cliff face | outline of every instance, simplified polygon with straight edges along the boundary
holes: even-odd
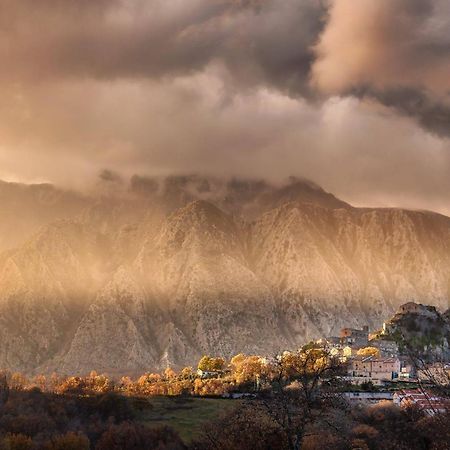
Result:
[[[89,199],[87,206],[75,217],[50,222],[15,249],[4,252],[0,257],[0,366],[18,370],[57,370],[74,373],[92,370],[126,372],[149,370],[168,365],[191,364],[204,353],[229,355],[241,352],[268,354],[298,346],[312,338],[334,334],[342,327],[369,325],[375,329],[402,304],[412,300],[447,309],[450,293],[450,218],[429,212],[417,212],[394,209],[356,209],[310,183],[296,180],[278,189],[262,182],[223,182],[195,177],[172,177],[162,183],[146,179],[135,180],[127,196]]]
[[[343,325],[351,321],[375,326],[406,300],[421,300],[443,308],[447,308],[449,295],[450,242],[449,219],[435,214],[397,210],[331,209],[297,203],[289,203],[264,215],[254,226],[252,235],[256,273],[269,284],[292,312],[294,330],[298,328],[294,322],[301,319],[305,309],[314,325],[323,332],[333,334]]]

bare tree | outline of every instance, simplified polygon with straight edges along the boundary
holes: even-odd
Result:
[[[308,424],[312,421],[327,408],[334,407],[339,403],[341,407],[345,404],[340,396],[327,387],[331,382],[342,370],[342,365],[336,357],[332,356],[326,347],[313,347],[293,353],[285,353],[274,359],[270,382],[272,388],[270,393],[262,400],[268,413],[286,432],[288,440],[288,449],[293,450],[300,450]]]
[[[2,407],[7,401],[9,397],[9,387],[6,374],[2,373],[0,375],[0,407]]]

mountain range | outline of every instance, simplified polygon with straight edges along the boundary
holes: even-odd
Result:
[[[433,212],[385,208],[355,208],[311,182],[294,177],[281,186],[262,181],[191,176],[156,178],[135,176],[128,182],[106,176],[94,193],[78,193],[47,185],[28,185],[0,182],[0,367],[27,372],[83,373],[93,370],[115,373],[132,373],[193,364],[204,354],[229,356],[241,352],[267,354],[298,347],[311,339],[335,334],[344,326],[379,328],[382,321],[408,300],[448,309],[450,294],[450,218]]]

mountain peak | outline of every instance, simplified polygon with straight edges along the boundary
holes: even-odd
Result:
[[[204,200],[195,200],[184,207],[178,210],[170,216],[168,220],[169,224],[178,229],[214,229],[226,232],[235,231],[235,225],[231,217],[213,204]]]
[[[275,206],[279,206],[285,203],[295,201],[303,203],[312,203],[324,207],[332,209],[345,208],[350,208],[351,206],[347,203],[337,198],[332,194],[325,191],[323,188],[311,181],[294,177],[291,177],[289,183],[281,187],[269,194],[269,201]]]

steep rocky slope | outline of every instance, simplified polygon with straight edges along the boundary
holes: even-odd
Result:
[[[283,349],[296,347],[310,338],[334,334],[342,327],[369,324],[374,330],[403,303],[412,300],[447,309],[450,293],[450,218],[433,213],[388,209],[354,208],[310,182],[292,180],[287,186],[275,187],[267,183],[242,180],[223,181],[198,177],[172,177],[162,180],[135,177],[125,191],[91,198],[82,210],[64,220],[51,221],[27,240],[0,255],[0,366],[16,370],[82,372],[92,370],[130,372],[148,370],[171,365],[193,364],[203,353],[230,355],[239,352],[271,354]]]
[[[89,201],[86,197],[79,194],[59,189],[49,184],[39,184],[29,185],[0,181],[0,251],[13,248],[19,245],[33,233],[37,232],[39,228],[59,219],[75,217],[88,205]]]
[[[195,201],[170,216],[154,241],[143,247],[136,262],[143,281],[156,299],[165,299],[165,307],[169,309],[174,324],[184,337],[197,351],[197,356],[202,352],[230,354],[236,351],[238,340],[242,351],[275,351],[283,342],[283,333],[278,324],[274,300],[270,291],[249,267],[246,245],[246,232],[227,215],[211,204],[203,201]]]
[[[70,221],[63,221],[52,224],[40,232],[16,251],[6,253],[0,261],[0,318],[1,326],[0,365],[4,367],[23,368],[33,367],[52,357],[68,337],[68,331],[74,328],[83,310],[89,303],[92,296],[106,278],[103,239],[95,230],[78,223]]]
[[[284,205],[262,216],[253,227],[252,234],[255,268],[256,273],[277,292],[283,303],[283,309],[291,311],[292,327],[302,333],[304,329],[303,316],[305,310],[318,329],[330,334],[336,333],[340,327],[349,322],[366,323],[374,326],[407,299],[419,301],[424,300],[442,308],[448,307],[450,270],[450,219],[436,214],[390,209],[365,209],[347,208],[333,209],[297,202]]]

